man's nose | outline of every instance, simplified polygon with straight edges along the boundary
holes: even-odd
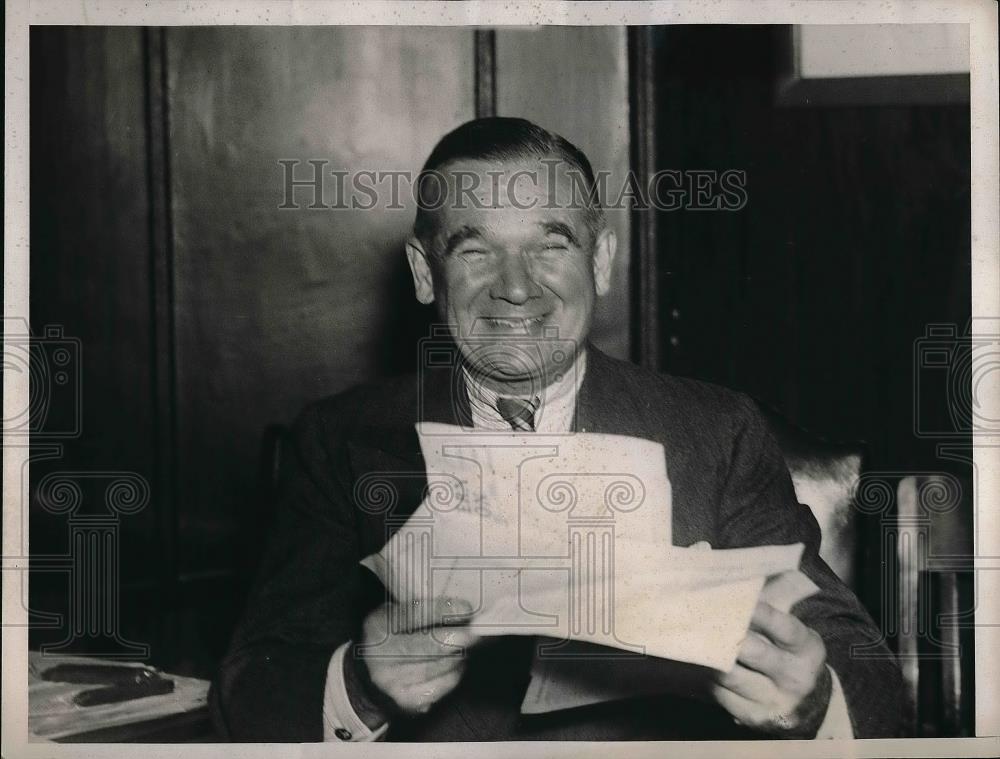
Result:
[[[524,253],[510,253],[502,256],[497,274],[490,290],[490,295],[495,299],[501,299],[517,305],[524,304],[529,298],[541,296],[541,288],[535,281],[532,274],[530,263]]]

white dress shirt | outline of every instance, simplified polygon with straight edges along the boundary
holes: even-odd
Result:
[[[350,649],[350,640],[336,650],[332,657],[328,668],[323,709],[325,741],[370,741],[382,739],[388,728],[388,722],[374,731],[369,729],[353,709],[347,693],[344,675],[344,657]],[[558,381],[543,389],[537,399],[526,399],[535,402],[534,425],[537,432],[554,434],[570,432],[575,417],[577,396],[586,370],[586,353],[582,350],[576,359],[573,370],[565,373]],[[510,423],[502,417],[497,408],[498,393],[473,381],[472,375],[463,367],[465,381],[474,427],[478,429],[510,431]],[[853,732],[845,698],[837,674],[827,665],[831,675],[832,685],[830,700],[824,720],[817,734],[817,739],[838,738],[853,738]]]

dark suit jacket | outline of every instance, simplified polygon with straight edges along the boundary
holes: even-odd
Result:
[[[307,407],[293,428],[294,453],[284,474],[277,521],[257,584],[212,692],[212,704],[218,726],[236,741],[322,741],[322,707],[327,666],[334,649],[356,635],[365,614],[384,598],[384,592],[358,560],[380,549],[391,534],[419,504],[426,482],[414,424],[418,419],[470,425],[467,398],[454,367],[436,367],[412,376],[357,388]],[[851,646],[880,640],[880,633],[855,597],[818,557],[820,531],[808,507],[798,504],[782,456],[753,403],[744,396],[710,384],[653,373],[610,358],[590,347],[574,425],[577,431],[625,434],[662,443],[673,494],[672,541],[682,547],[704,539],[716,548],[805,542],[802,569],[822,590],[795,607],[794,613],[823,637],[829,662],[841,680],[857,738],[895,735],[899,722],[901,685],[899,672],[886,646],[875,649],[883,657],[852,658]],[[678,696],[645,697],[534,716],[518,714],[528,677],[531,638],[507,637],[474,649],[463,682],[424,717],[394,721],[388,737],[401,740],[638,739],[726,738],[754,737],[714,705]]]

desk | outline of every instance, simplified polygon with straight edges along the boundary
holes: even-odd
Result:
[[[218,740],[213,731],[207,708],[208,681],[162,673],[158,674],[174,682],[173,692],[147,696],[117,703],[81,706],[74,703],[74,696],[83,691],[103,687],[101,683],[86,684],[47,680],[42,675],[51,668],[61,664],[140,667],[144,665],[90,657],[42,655],[38,652],[29,652],[29,730],[32,740],[63,742],[132,742],[155,743],[214,742]]]
[[[220,741],[213,728],[207,707],[202,707],[194,711],[112,727],[78,733],[56,739],[57,743],[211,743]]]

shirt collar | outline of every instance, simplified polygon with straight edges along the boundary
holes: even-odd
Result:
[[[569,432],[575,415],[577,396],[585,374],[587,360],[585,347],[578,353],[571,368],[539,393],[534,416],[536,430],[540,432]],[[496,402],[500,394],[476,381],[472,374],[464,364],[462,368],[474,426],[483,429],[510,431],[510,425],[498,412]]]

